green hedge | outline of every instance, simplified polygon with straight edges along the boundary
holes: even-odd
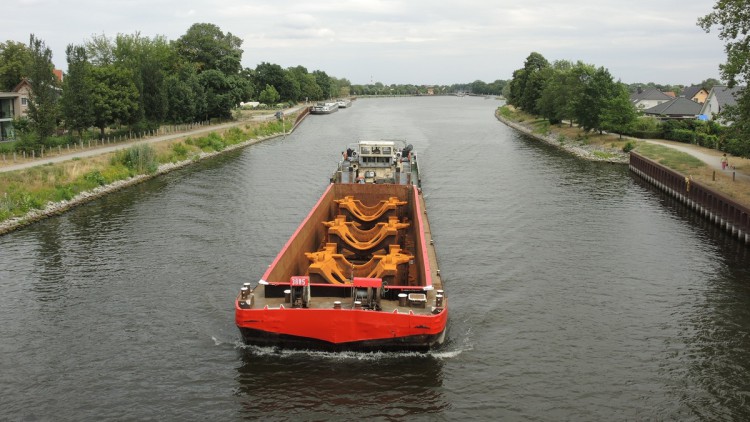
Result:
[[[673,140],[685,143],[694,143],[695,137],[695,133],[693,130],[685,129],[672,129],[665,137],[666,139]]]

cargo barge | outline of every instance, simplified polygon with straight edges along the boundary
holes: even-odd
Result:
[[[258,346],[335,351],[425,351],[439,347],[444,341],[448,316],[448,301],[443,289],[421,188],[416,152],[402,141],[381,140],[359,142],[348,147],[322,196],[285,245],[257,283],[245,283],[235,301],[235,320],[245,343]]]
[[[336,102],[326,102],[324,103],[318,103],[310,108],[310,114],[330,114],[339,110],[339,104]]]

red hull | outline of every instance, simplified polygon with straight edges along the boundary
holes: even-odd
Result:
[[[427,350],[441,343],[444,336],[448,313],[446,307],[439,314],[427,315],[416,315],[412,313],[387,313],[365,310],[334,309],[244,309],[236,307],[236,321],[246,343],[263,346],[276,346],[333,350]]]

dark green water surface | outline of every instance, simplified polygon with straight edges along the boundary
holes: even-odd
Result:
[[[356,420],[361,418],[428,420],[750,420],[750,256],[745,248],[629,174],[625,166],[585,162],[519,135],[492,117],[499,101],[467,97],[363,99],[332,115],[309,117],[292,135],[249,147],[142,184],[0,238],[0,420]],[[424,191],[451,310],[447,345],[431,354],[333,354],[249,348],[242,345],[234,323],[232,302],[242,282],[257,280],[326,187],[327,180],[346,143],[365,138],[405,138],[416,147],[422,167]]]

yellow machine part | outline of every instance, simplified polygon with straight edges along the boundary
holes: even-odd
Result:
[[[384,280],[391,280],[392,285],[399,285],[403,283],[399,275],[398,266],[407,263],[415,257],[401,251],[400,245],[391,245],[387,255],[373,255],[372,259],[366,263],[360,265],[352,264],[341,254],[337,253],[335,243],[329,243],[320,251],[305,254],[311,262],[308,271],[311,283],[351,284],[352,277],[380,278]]]
[[[408,204],[406,201],[401,201],[396,197],[391,197],[387,200],[383,200],[371,207],[364,205],[360,200],[356,200],[353,196],[347,196],[342,199],[335,200],[339,204],[339,209],[345,209],[351,213],[353,217],[362,222],[371,222],[376,220],[389,211],[397,209],[397,207]]]
[[[364,252],[377,250],[382,248],[381,245],[388,240],[392,243],[398,243],[399,230],[405,229],[409,227],[410,223],[400,223],[398,217],[393,216],[389,218],[388,223],[377,223],[374,227],[369,230],[365,230],[359,229],[358,224],[354,222],[347,222],[345,216],[339,215],[332,221],[322,223],[328,227],[328,239],[327,243],[336,241],[340,239],[344,243],[355,250]]]

